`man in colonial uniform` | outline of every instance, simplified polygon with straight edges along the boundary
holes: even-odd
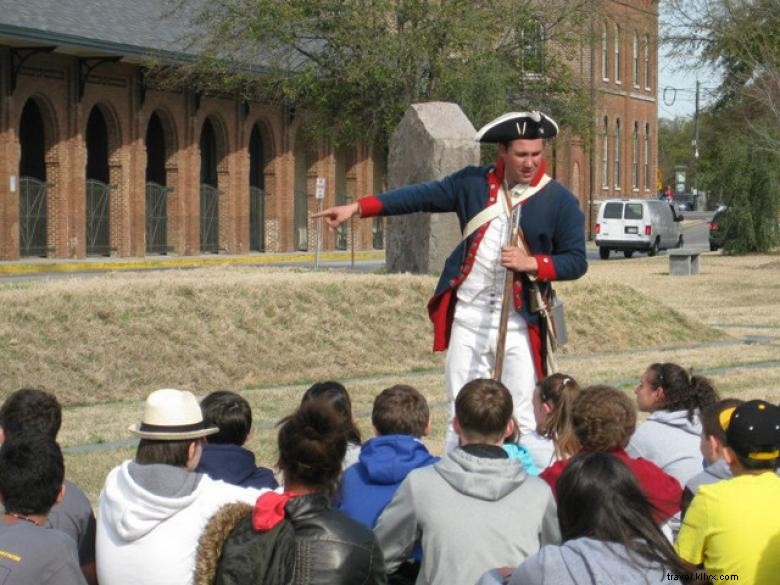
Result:
[[[495,165],[481,167],[469,166],[438,181],[411,185],[363,198],[352,204],[329,208],[319,213],[333,228],[355,215],[362,217],[398,215],[416,212],[456,212],[464,238],[447,259],[433,297],[428,304],[429,314],[434,326],[434,351],[448,350],[445,373],[447,395],[453,408],[455,396],[466,383],[476,378],[490,377],[494,368],[506,271],[513,270],[513,308],[508,319],[504,363],[501,380],[511,391],[521,433],[529,432],[535,428],[531,399],[535,382],[546,375],[544,361],[545,333],[538,314],[529,310],[531,277],[545,290],[553,280],[575,280],[587,271],[584,231],[584,215],[575,196],[562,185],[545,174],[543,155],[544,140],[554,137],[558,130],[556,123],[542,112],[507,113],[488,124],[477,133],[477,141],[498,144],[498,159]],[[510,241],[511,226],[519,224],[529,252]],[[447,450],[456,446],[457,438],[450,425],[447,435]]]

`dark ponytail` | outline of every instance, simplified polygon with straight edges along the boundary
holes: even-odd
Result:
[[[696,410],[700,411],[706,407],[717,402],[719,398],[718,394],[710,380],[705,377],[696,375],[690,376],[686,370],[677,364],[667,362],[651,364],[648,369],[653,373],[652,384],[654,388],[663,387],[665,399],[660,408],[669,411],[688,410],[688,420],[692,420]]]

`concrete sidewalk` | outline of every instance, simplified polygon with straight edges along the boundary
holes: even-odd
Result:
[[[297,252],[293,253],[256,253],[241,255],[162,256],[130,258],[126,257],[95,257],[79,259],[43,258],[0,262],[0,275],[16,275],[53,272],[83,272],[158,269],[165,268],[188,268],[206,266],[244,265],[301,264],[316,262],[314,252]],[[351,251],[327,251],[319,253],[320,262],[349,262],[351,258]],[[376,260],[384,260],[385,254],[383,250],[355,251],[355,261]]]

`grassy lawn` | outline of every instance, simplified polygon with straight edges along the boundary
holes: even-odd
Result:
[[[0,285],[0,369],[0,399],[18,386],[40,386],[55,392],[66,406],[60,440],[64,447],[127,440],[127,426],[139,419],[145,394],[165,386],[189,389],[201,396],[218,387],[239,390],[251,402],[258,427],[250,444],[261,463],[272,467],[275,460],[273,423],[296,407],[300,396],[312,380],[343,380],[353,397],[355,412],[365,436],[370,436],[369,411],[376,392],[395,383],[410,383],[422,391],[433,406],[434,426],[428,442],[433,452],[441,451],[446,414],[441,355],[430,352],[431,332],[424,306],[435,284],[434,277],[401,275],[368,275],[236,267],[140,274],[111,274],[96,278],[28,282],[23,285]],[[723,395],[780,399],[775,381],[780,375],[780,263],[776,256],[736,258],[707,254],[701,258],[702,273],[694,277],[670,277],[666,256],[594,263],[581,281],[557,285],[566,303],[570,343],[560,355],[560,368],[585,384],[606,382],[630,390],[649,362],[674,361],[712,378]],[[67,454],[68,475],[95,501],[106,472],[120,461],[133,455],[130,447],[122,445],[103,451]]]

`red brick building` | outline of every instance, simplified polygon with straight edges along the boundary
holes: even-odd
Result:
[[[0,261],[32,256],[75,258],[91,255],[143,256],[149,254],[254,253],[313,249],[316,233],[309,216],[316,207],[315,183],[317,176],[326,177],[325,206],[382,189],[384,166],[368,144],[337,151],[324,144],[311,144],[299,137],[300,115],[282,106],[185,91],[159,91],[145,82],[143,65],[146,54],[183,58],[175,40],[183,35],[177,20],[161,18],[164,4],[153,0],[80,0],[64,3],[30,0],[21,3],[0,0],[0,211]],[[657,4],[648,0],[621,2],[606,0],[599,41],[584,51],[578,67],[591,84],[596,113],[591,143],[575,137],[556,141],[553,174],[580,195],[585,211],[610,196],[651,196],[654,191],[657,140],[656,89]],[[356,249],[382,248],[381,222],[354,222]],[[347,230],[323,233],[323,249],[347,248],[352,234]]]

